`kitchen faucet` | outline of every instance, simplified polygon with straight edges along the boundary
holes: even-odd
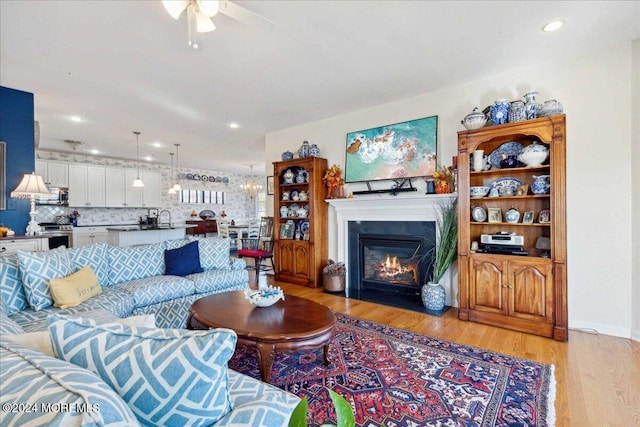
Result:
[[[159,225],[162,224],[164,224],[160,222],[160,221],[162,214],[166,212],[169,216],[169,220],[168,225],[170,229],[171,225],[171,213],[169,210],[163,209],[165,210],[161,210],[158,215],[158,221]]]

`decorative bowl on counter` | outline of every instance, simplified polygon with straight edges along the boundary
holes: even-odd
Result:
[[[277,287],[269,286],[266,289],[258,290],[249,289],[245,290],[245,298],[249,300],[250,303],[259,307],[267,307],[272,305],[276,303],[280,299],[284,300],[284,294],[281,288]]]
[[[471,187],[470,188],[470,196],[473,198],[485,197],[489,192],[491,188],[492,187],[486,186],[473,186]]]
[[[472,112],[466,116],[461,122],[464,127],[469,130],[479,129],[485,126],[487,119],[486,115],[479,111],[477,107],[475,107]]]

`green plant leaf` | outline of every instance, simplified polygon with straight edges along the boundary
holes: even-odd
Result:
[[[307,415],[308,405],[307,398],[305,395],[297,405],[291,415],[289,422],[288,427],[307,427]]]
[[[327,389],[334,404],[337,418],[337,427],[355,427],[355,418],[351,407],[345,399],[331,389]]]

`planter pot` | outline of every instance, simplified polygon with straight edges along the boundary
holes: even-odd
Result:
[[[323,287],[325,291],[330,292],[343,292],[345,289],[345,275],[332,276],[324,274],[323,277]]]
[[[429,310],[438,311],[443,310],[445,306],[446,293],[444,287],[438,283],[427,283],[422,286],[421,292],[421,296],[424,307]]]

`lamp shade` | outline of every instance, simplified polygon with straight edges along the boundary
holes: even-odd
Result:
[[[190,2],[187,0],[163,0],[162,3],[166,10],[173,18],[177,20],[181,14],[186,8]]]
[[[41,196],[49,196],[50,192],[43,180],[41,176],[31,173],[33,174],[25,174],[22,180],[16,189],[11,192],[11,198],[29,198]]]

